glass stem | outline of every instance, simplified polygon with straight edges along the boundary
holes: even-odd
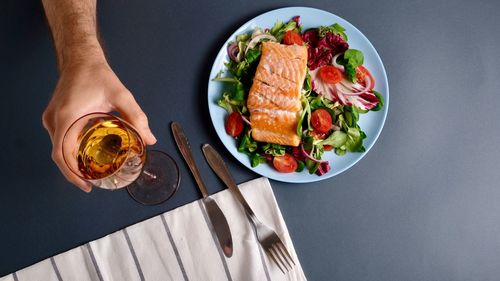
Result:
[[[144,174],[148,176],[152,179],[156,179],[157,177],[156,175],[147,171],[143,171]]]

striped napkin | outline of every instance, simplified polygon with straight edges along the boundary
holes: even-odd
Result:
[[[296,264],[293,270],[285,275],[279,269],[267,256],[256,239],[254,231],[244,212],[242,207],[227,189],[212,196],[225,214],[232,232],[234,250],[232,258],[225,257],[217,242],[201,200],[196,201],[126,228],[71,250],[42,261],[31,266],[1,278],[0,281],[15,280],[129,280],[195,280],[209,281],[232,280],[236,281],[245,280],[306,280],[269,182],[267,178],[259,178],[239,185],[241,191],[260,220],[274,229],[283,240]]]

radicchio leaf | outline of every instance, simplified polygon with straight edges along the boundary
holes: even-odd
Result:
[[[320,36],[318,29],[312,29],[305,32],[302,36],[303,40],[307,43],[308,47],[308,67],[312,70],[330,63],[332,59],[336,54],[345,52],[349,47],[348,43],[339,35],[331,32],[327,32],[323,37]]]

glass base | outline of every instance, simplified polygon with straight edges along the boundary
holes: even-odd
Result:
[[[127,188],[128,191],[132,198],[138,202],[145,205],[154,205],[162,203],[172,197],[178,189],[180,181],[180,176],[179,169],[175,161],[166,153],[159,151],[148,151],[145,163],[140,176],[131,184]]]

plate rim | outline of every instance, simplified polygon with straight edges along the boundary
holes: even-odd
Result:
[[[208,109],[212,125],[219,139],[228,152],[241,164],[255,173],[273,180],[289,183],[309,183],[316,182],[332,178],[350,169],[368,154],[377,141],[385,125],[389,108],[389,84],[387,74],[382,60],[378,52],[369,39],[355,26],[347,20],[331,12],[316,8],[303,6],[288,6],[267,11],[259,14],[253,17],[238,27],[227,39],[219,50],[212,64],[208,79],[207,91]],[[290,180],[286,180],[286,174],[279,178],[259,172],[246,163],[239,159],[228,146],[220,135],[212,112],[213,102],[210,98],[210,87],[213,82],[212,76],[224,69],[215,69],[216,64],[221,60],[224,60],[223,56],[227,56],[226,48],[228,43],[245,28],[258,18],[273,14],[293,11],[296,15],[303,16],[299,13],[306,10],[313,13],[321,13],[329,17],[339,18],[346,22],[357,32],[373,51],[375,55],[373,59],[381,66],[380,70],[383,77],[385,78],[383,82],[386,89],[385,95],[383,115],[376,131],[373,137],[373,141],[365,147],[365,151],[360,153],[360,155],[347,164],[342,169],[336,170],[330,174],[326,174],[322,176],[308,177]],[[237,151],[235,153],[243,154]],[[305,171],[300,173],[307,173]],[[278,17],[276,20],[280,20]]]

